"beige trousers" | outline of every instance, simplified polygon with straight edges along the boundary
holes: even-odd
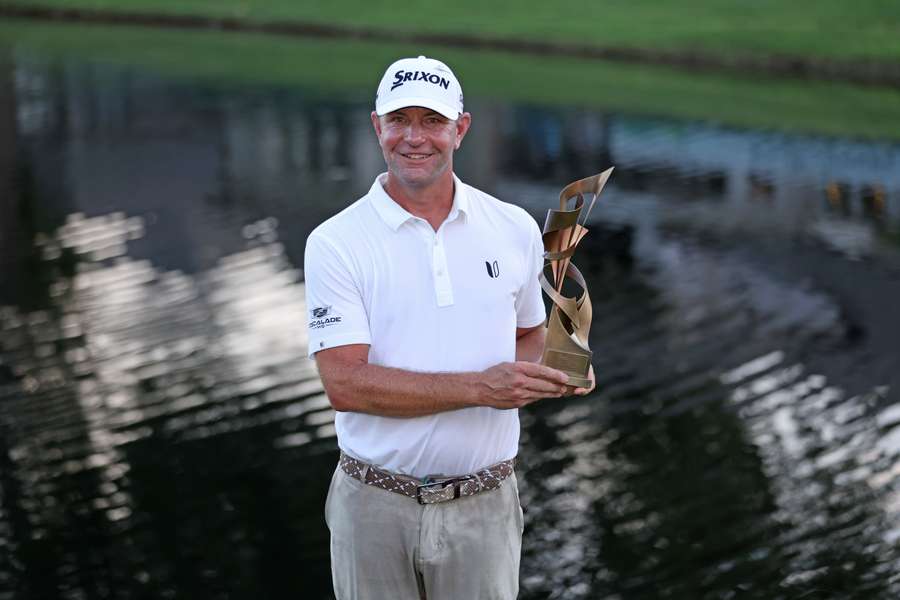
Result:
[[[325,516],[331,535],[331,560],[336,600],[454,600],[467,599],[490,600],[514,600],[517,596],[523,522],[515,475],[511,476],[497,489],[439,504],[419,505],[414,499],[367,485],[349,476],[338,467],[332,479],[326,503]]]

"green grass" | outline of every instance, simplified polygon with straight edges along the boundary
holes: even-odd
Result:
[[[692,49],[729,55],[781,53],[837,59],[878,59],[900,62],[900,3],[896,0],[618,0],[589,1],[581,0],[494,0],[487,2],[480,0],[408,0],[400,5],[389,0],[332,0],[327,2],[288,0],[6,0],[10,4],[226,16],[257,20],[291,20],[381,28],[389,31],[448,32],[479,34],[510,38],[562,40],[606,46],[625,46],[660,49]]]
[[[900,139],[900,90],[858,88],[849,85],[692,74],[660,67],[634,66],[590,60],[512,55],[430,47],[367,43],[342,40],[327,41],[259,35],[198,31],[187,32],[148,28],[44,24],[26,21],[0,23],[0,44],[11,44],[18,55],[69,57],[111,64],[134,65],[172,77],[206,81],[219,85],[266,84],[299,87],[325,96],[336,92],[363,100],[370,100],[384,67],[396,57],[421,52],[437,55],[450,64],[461,78],[467,97],[582,107],[636,114],[667,116],[714,121],[730,125],[875,138]]]

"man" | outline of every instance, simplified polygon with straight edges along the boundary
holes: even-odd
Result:
[[[382,76],[371,118],[387,167],[365,196],[318,227],[307,240],[305,263],[307,301],[310,314],[309,343],[329,399],[337,413],[335,422],[341,455],[326,501],[326,518],[331,534],[332,572],[337,599],[511,599],[516,597],[523,521],[512,464],[519,440],[518,408],[539,399],[567,395],[566,374],[538,364],[543,344],[545,312],[538,281],[543,249],[538,226],[527,213],[464,184],[453,174],[453,158],[471,124],[458,80],[444,63],[421,56],[398,60]]]

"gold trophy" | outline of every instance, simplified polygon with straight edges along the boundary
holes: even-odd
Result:
[[[602,173],[570,183],[560,193],[560,210],[549,209],[543,231],[544,256],[545,262],[540,278],[541,286],[552,302],[541,361],[545,365],[565,372],[570,377],[567,385],[577,388],[591,387],[589,376],[592,353],[588,346],[588,337],[592,316],[592,307],[585,280],[580,272],[571,261],[575,248],[588,231],[584,226],[592,208],[613,170],[612,166]],[[563,285],[567,278],[575,282],[583,292],[577,297],[563,296]],[[584,211],[586,194],[592,194],[590,202]],[[552,283],[545,277],[548,266],[553,278]],[[573,209],[568,209],[569,201],[575,198]]]

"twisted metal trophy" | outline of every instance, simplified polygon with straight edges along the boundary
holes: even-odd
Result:
[[[602,173],[570,183],[560,193],[560,210],[549,209],[543,231],[544,257],[545,261],[544,268],[540,275],[541,286],[552,302],[541,360],[541,364],[563,371],[569,376],[568,386],[577,387],[590,387],[591,383],[589,376],[592,353],[588,346],[588,335],[592,317],[592,307],[585,280],[580,272],[571,261],[575,248],[588,231],[584,226],[595,202],[612,172],[612,166]],[[575,282],[583,292],[577,297],[563,296],[563,286],[567,278]],[[593,194],[590,202],[584,212],[585,194]],[[553,278],[552,283],[545,277],[548,266]],[[568,209],[569,201],[574,198],[575,202],[573,209]]]

